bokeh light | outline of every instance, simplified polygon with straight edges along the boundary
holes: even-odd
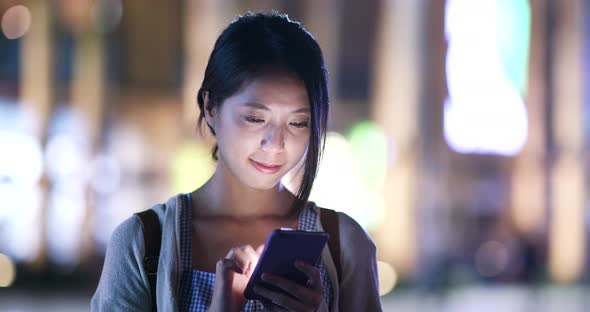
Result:
[[[46,213],[47,223],[46,232],[47,252],[49,258],[62,269],[71,270],[77,265],[80,258],[82,236],[78,234],[83,232],[82,225],[86,211],[86,191],[92,171],[87,133],[87,123],[76,110],[62,110],[55,114],[51,124],[46,149],[46,167],[50,188]]]
[[[319,206],[342,211],[346,213],[357,221],[361,226],[366,227],[369,220],[365,203],[361,201],[363,198],[359,180],[355,168],[355,163],[352,157],[350,145],[344,136],[335,132],[329,132],[326,136],[325,152],[309,199],[313,201]],[[346,196],[335,196],[335,194],[346,194]]]
[[[499,241],[486,241],[477,249],[475,256],[475,265],[478,272],[485,277],[493,277],[503,272],[507,267],[509,260],[509,252],[507,247]]]
[[[386,208],[383,192],[384,183],[389,163],[394,161],[393,148],[389,143],[383,130],[372,121],[363,121],[353,125],[349,133],[348,139],[355,172],[359,183],[361,194],[364,204],[364,208],[367,221],[366,225],[368,229],[375,228],[379,226],[383,220],[382,217]]]
[[[68,178],[74,178],[78,181],[85,180],[88,174],[87,161],[83,156],[84,154],[84,147],[80,145],[78,141],[70,134],[63,133],[51,137],[47,143],[46,154],[46,164],[49,177],[54,180],[64,180]]]
[[[387,141],[384,132],[376,125],[368,120],[355,124],[350,130],[348,138],[337,132],[327,132],[325,150],[311,194],[310,199],[320,206],[345,212],[358,222],[362,226],[368,230],[377,226],[382,222],[385,209],[383,191],[386,169],[390,160]],[[282,183],[291,191],[296,191],[301,179],[303,162],[300,162],[291,172],[282,179]],[[333,196],[342,193],[348,196]]]
[[[496,0],[497,21],[496,26],[498,52],[503,69],[506,73],[513,85],[517,87],[521,94],[526,94],[526,90],[528,78],[528,67],[530,40],[531,18],[531,8],[528,0]]]
[[[172,188],[175,193],[183,193],[190,192],[203,185],[211,176],[215,168],[215,164],[211,157],[211,150],[205,145],[192,142],[188,142],[181,145],[172,162]]]
[[[41,192],[39,187],[22,187],[14,185],[0,184],[0,228],[2,236],[0,240],[0,249],[18,262],[29,262],[34,260],[38,255],[41,242],[40,224],[41,220]]]
[[[78,185],[77,190],[74,185],[72,185],[62,190],[57,190],[52,193],[49,204],[47,214],[47,245],[49,258],[62,269],[71,270],[77,265],[80,258],[80,248],[83,217],[85,213],[84,189]]]
[[[522,7],[521,1],[511,1],[500,6],[496,0],[471,1],[467,0],[450,0],[446,2],[445,17],[445,31],[448,42],[448,48],[446,60],[446,74],[449,97],[444,102],[444,135],[447,142],[452,149],[460,153],[496,154],[509,156],[517,154],[523,147],[527,138],[528,118],[521,92],[523,70],[526,75],[526,64],[528,60],[528,45],[523,46],[522,39],[528,39],[530,13]],[[504,28],[498,28],[501,23],[509,23],[521,27],[515,36],[507,35]],[[506,11],[517,10],[515,14],[507,15]],[[521,47],[518,51],[512,52],[515,47]]]
[[[31,134],[35,129],[34,124],[17,106],[0,104],[0,238],[0,250],[10,256],[17,261],[32,261],[38,255],[40,243],[39,229],[41,201],[39,184],[43,171],[43,156],[40,141]]]
[[[387,138],[383,131],[374,122],[368,121],[364,121],[356,124],[352,127],[348,136],[348,140],[350,144],[351,155],[355,163],[355,166],[358,171],[360,182],[363,187],[367,189],[380,190],[382,189],[389,160]]]
[[[14,281],[16,276],[16,270],[14,262],[7,256],[1,253],[0,254],[0,287],[10,287]]]
[[[4,14],[2,18],[2,30],[5,36],[9,39],[17,39],[25,35],[31,24],[31,14],[28,8],[22,5],[17,5],[8,9]]]
[[[0,163],[0,183],[4,183],[16,185],[20,187],[34,187],[39,181],[41,177],[43,168],[43,161],[40,143],[37,139],[30,135],[24,133],[4,131],[0,130]]]
[[[396,285],[397,281],[397,274],[392,265],[386,262],[382,261],[377,261],[378,268],[379,282],[379,292],[381,296],[386,295],[392,291]]]
[[[92,171],[90,185],[95,192],[102,195],[110,194],[116,191],[120,186],[122,178],[120,163],[113,157],[107,154],[99,154],[94,159],[92,163]]]

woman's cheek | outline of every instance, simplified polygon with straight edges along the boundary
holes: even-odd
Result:
[[[232,145],[244,147],[252,148],[260,146],[260,142],[262,141],[263,136],[260,131],[254,131],[251,129],[241,129],[237,128],[233,136]]]
[[[292,144],[289,144],[290,146],[289,150],[291,151],[292,155],[291,157],[293,158],[295,162],[298,162],[304,154],[307,147],[308,141],[308,140],[295,139],[290,142]]]

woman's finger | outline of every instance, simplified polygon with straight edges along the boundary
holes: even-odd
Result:
[[[265,283],[270,284],[279,288],[293,297],[298,300],[305,303],[305,305],[312,307],[317,306],[321,302],[322,298],[322,292],[323,290],[320,286],[320,289],[314,289],[303,286],[292,281],[275,275],[264,273],[261,277]]]
[[[220,273],[224,274],[231,271],[242,274],[242,270],[240,266],[234,258],[223,258],[225,259],[220,259],[216,264],[216,271]]]
[[[232,248],[226,257],[226,258],[230,259],[234,259],[237,263],[240,269],[239,274],[243,274],[247,271],[250,264],[250,260],[248,255],[240,248]]]
[[[253,289],[254,292],[261,296],[265,298],[273,304],[290,311],[307,311],[311,310],[310,307],[305,306],[304,304],[285,294],[281,292],[274,291],[264,287],[260,286],[255,286]]]
[[[248,257],[250,262],[250,264],[247,271],[244,273],[249,274],[254,270],[254,268],[258,262],[259,258],[259,255],[254,249],[251,245],[247,245],[242,248],[242,249]]]
[[[299,270],[306,274],[309,280],[307,286],[311,288],[316,290],[318,289],[322,289],[321,276],[319,271],[316,267],[299,260],[298,259],[295,263],[295,267]]]

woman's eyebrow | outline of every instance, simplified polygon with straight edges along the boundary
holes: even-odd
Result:
[[[304,107],[297,109],[292,112],[293,113],[309,113],[310,111],[311,110],[307,107]]]
[[[249,107],[257,109],[265,110],[269,111],[270,109],[266,106],[262,104],[254,102],[247,102],[242,105],[248,107]]]
[[[259,109],[263,110],[270,111],[270,108],[263,104],[255,102],[247,102],[241,105],[243,106],[250,107],[255,109]],[[309,107],[302,107],[293,111],[292,113],[306,113],[310,112],[310,111]]]

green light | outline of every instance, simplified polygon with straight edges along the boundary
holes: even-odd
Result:
[[[204,145],[190,142],[182,145],[177,153],[172,163],[172,187],[174,192],[179,193],[185,193],[190,192],[204,184],[212,175],[214,171],[215,165],[211,158],[210,149]]]
[[[359,170],[359,176],[361,180],[361,185],[368,189],[372,189],[381,188],[384,180],[387,167],[387,140],[385,135],[381,129],[374,123],[369,121],[364,121],[353,126],[349,134],[348,138],[351,148],[351,153],[356,165],[355,167]]]
[[[386,136],[382,130],[374,123],[370,121],[363,121],[353,126],[349,134],[348,139],[350,146],[351,157],[353,162],[357,177],[362,199],[364,216],[367,225],[367,229],[376,228],[382,221],[383,208],[382,202],[383,190],[388,164],[388,141]]]
[[[521,94],[525,94],[526,90],[528,73],[529,49],[530,42],[531,12],[528,0],[496,0],[496,7],[497,19],[496,17],[497,43],[501,62],[505,71],[515,87],[517,87]]]

